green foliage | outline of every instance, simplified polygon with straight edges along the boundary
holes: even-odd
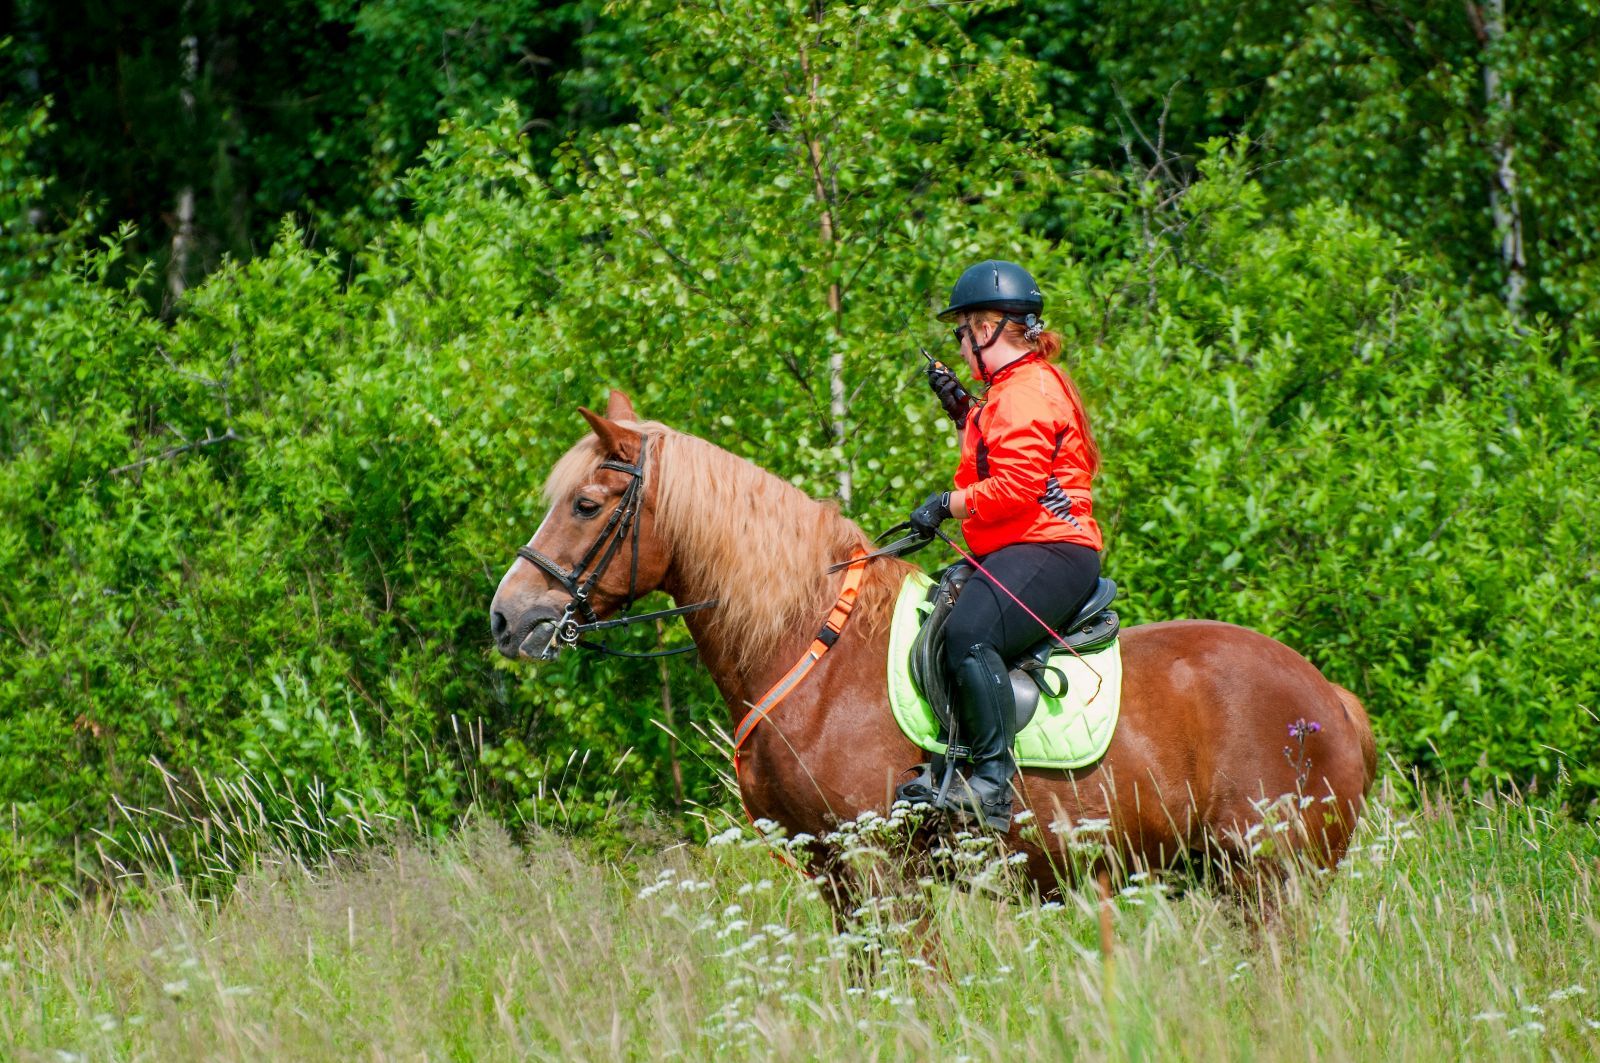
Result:
[[[33,149],[59,181],[40,207],[70,218],[83,198],[107,205],[98,224],[108,233],[124,220],[135,223],[134,257],[165,262],[181,225],[176,204],[183,189],[194,195],[192,281],[230,258],[250,258],[269,247],[281,216],[292,211],[323,246],[358,249],[382,223],[405,210],[403,178],[444,119],[461,111],[486,120],[504,98],[517,99],[527,113],[530,132],[547,148],[568,132],[610,120],[615,107],[600,74],[609,60],[587,54],[581,43],[588,34],[607,40],[601,5],[590,0],[560,3],[520,0],[490,4],[428,0],[311,0],[58,4],[24,0],[14,8],[19,45],[0,67],[4,95],[54,96],[56,127]]]
[[[1045,99],[1097,132],[1086,161],[1098,166],[1146,168],[1157,142],[1189,170],[1210,137],[1246,135],[1260,139],[1261,180],[1274,210],[1294,209],[1324,197],[1344,202],[1443,261],[1478,290],[1499,292],[1507,280],[1488,197],[1497,175],[1496,146],[1503,137],[1510,146],[1535,308],[1562,319],[1581,318],[1594,327],[1597,258],[1594,191],[1600,183],[1600,102],[1592,90],[1600,71],[1594,28],[1600,9],[1594,2],[1505,4],[1504,34],[1495,40],[1483,29],[1490,3],[1441,4],[1420,0],[1360,4],[1258,0],[1235,4],[1055,3],[1021,5],[1001,14],[983,31],[990,41],[1019,37],[1046,68]],[[1484,81],[1488,69],[1498,74],[1510,109],[1489,103]]]
[[[926,403],[883,400],[917,384],[912,361],[887,353],[926,338],[930,321],[918,303],[943,295],[945,263],[988,255],[1043,256],[1041,244],[1015,229],[1015,217],[1040,208],[1061,179],[1048,152],[1070,143],[1080,131],[1055,128],[1038,100],[1027,61],[986,62],[955,16],[935,8],[735,4],[714,10],[645,3],[631,12],[645,27],[640,60],[617,83],[638,113],[638,121],[574,143],[558,155],[553,175],[567,230],[552,259],[551,321],[565,345],[593,362],[577,379],[587,389],[594,374],[628,389],[646,413],[713,435],[738,453],[760,458],[815,493],[831,493],[847,474],[870,479],[875,490],[855,512],[884,520],[940,470],[926,446],[941,430]],[[556,384],[556,402],[571,393]]]
[[[1099,419],[1107,466],[1099,501],[1109,518],[1108,566],[1127,591],[1125,615],[1141,620],[1203,615],[1256,627],[1287,641],[1365,700],[1389,749],[1399,757],[1479,781],[1575,776],[1594,784],[1596,683],[1587,648],[1600,633],[1592,619],[1600,603],[1589,546],[1598,517],[1589,486],[1600,480],[1591,364],[1552,365],[1553,333],[1519,331],[1472,308],[1453,308],[1398,241],[1339,205],[1314,203],[1285,224],[1264,224],[1240,158],[1223,156],[1202,167],[1206,177],[1182,199],[1184,266],[1129,272],[1128,284],[1149,279],[1158,298],[1155,312],[1140,298],[1139,324],[1115,328],[1079,371]]]

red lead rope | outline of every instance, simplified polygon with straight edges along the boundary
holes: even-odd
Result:
[[[755,703],[737,725],[733,737],[733,762],[742,805],[749,820],[754,821],[744,803],[742,781],[739,777],[742,747],[753,731],[788,694],[792,692],[839,638],[856,603],[868,559],[865,551],[858,549],[846,570],[840,594],[822,627],[804,655]]]

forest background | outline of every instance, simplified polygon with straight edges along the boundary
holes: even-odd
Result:
[[[1535,787],[1590,815],[1599,779],[1596,338],[1600,315],[1600,3],[1394,2],[759,4],[154,0],[143,5],[16,2],[0,31],[0,584],[0,863],[7,876],[83,887],[110,880],[139,856],[201,865],[216,845],[217,804],[265,827],[291,817],[334,846],[390,820],[440,834],[473,806],[502,819],[622,836],[643,825],[680,834],[729,801],[717,735],[731,720],[692,657],[663,664],[570,656],[535,671],[496,659],[486,609],[498,577],[542,517],[542,475],[584,429],[574,410],[621,386],[644,415],[706,437],[839,504],[871,532],[896,520],[953,469],[955,438],[922,383],[916,344],[947,343],[931,312],[961,267],[986,256],[1021,260],[1040,278],[1106,455],[1096,495],[1124,623],[1201,615],[1253,626],[1289,643],[1365,701],[1393,762],[1455,785]],[[670,628],[629,636],[642,650],[685,640]]]

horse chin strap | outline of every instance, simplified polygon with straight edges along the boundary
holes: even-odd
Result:
[[[632,543],[628,595],[620,609],[627,610],[637,597],[640,527],[638,517],[642,501],[649,438],[643,436],[637,465],[610,458],[598,467],[623,472],[632,477],[610,517],[593,544],[570,572],[528,544],[515,552],[555,580],[572,596],[541,659],[552,659],[562,646],[573,646],[617,657],[650,658],[692,652],[694,646],[665,651],[634,653],[614,650],[602,643],[580,642],[581,634],[690,613],[720,604],[718,598],[665,610],[601,620],[591,603],[591,594],[624,540]]]

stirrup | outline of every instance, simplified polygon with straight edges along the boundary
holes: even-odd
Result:
[[[899,785],[895,790],[895,802],[903,801],[913,806],[921,804],[934,805],[937,798],[937,781],[934,776],[931,762],[926,762],[917,766],[918,775],[910,780]]]

